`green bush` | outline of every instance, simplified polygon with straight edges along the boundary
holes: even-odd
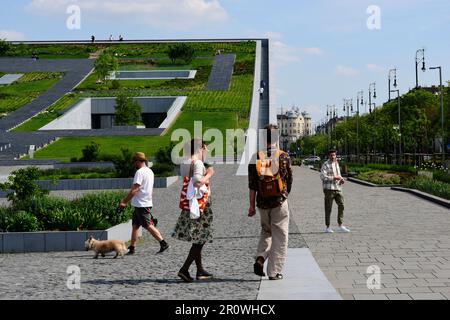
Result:
[[[5,40],[0,39],[0,56],[5,56],[8,51],[9,51],[11,47],[10,43]]]
[[[40,230],[61,230],[61,228],[65,223],[61,214],[60,209],[63,208],[67,208],[71,206],[71,202],[62,198],[45,196],[34,199],[30,199],[26,201],[23,201],[17,209],[25,211],[30,213],[34,215],[37,219],[40,225]]]
[[[23,211],[19,211],[12,214],[11,215],[7,229],[8,232],[29,232],[38,231],[39,229],[39,225],[38,221],[36,217],[30,213]]]
[[[444,183],[450,184],[450,174],[443,170],[439,170],[437,171],[433,171],[433,179],[442,182],[446,182]]]
[[[298,158],[294,158],[293,160],[292,158],[292,165],[299,166],[303,165],[302,164],[302,160]]]
[[[88,194],[72,202],[73,206],[79,209],[83,213],[84,219],[83,228],[92,228],[103,229],[98,225],[102,225],[101,221],[107,222],[107,226],[112,226],[129,220],[132,216],[132,208],[128,206],[122,215],[117,214],[116,209],[120,202],[126,195],[126,193],[119,191],[112,191],[110,192],[101,192],[92,194]]]
[[[113,160],[113,161],[117,176],[122,178],[126,178],[133,177],[135,173],[136,170],[133,162],[132,161],[133,153],[127,148],[122,148],[121,151],[121,155],[116,156]]]
[[[85,146],[82,150],[82,157],[78,160],[81,162],[94,162],[98,160],[99,156],[99,151],[100,145],[93,141],[90,144]]]
[[[400,184],[401,180],[400,176],[394,173],[390,173],[379,171],[368,171],[370,172],[365,172],[358,174],[357,178],[366,181],[377,184],[383,185],[387,185]]]
[[[120,88],[120,81],[116,80],[113,80],[111,83],[111,88],[115,90],[121,89]]]
[[[419,190],[440,197],[450,200],[450,184],[444,182],[438,181],[433,180],[423,176],[417,176],[416,178],[408,182],[405,187]]]
[[[21,202],[30,199],[36,199],[40,197],[49,193],[49,191],[43,189],[38,185],[34,181],[39,179],[39,169],[36,167],[29,167],[13,171],[8,178],[8,181],[0,184],[0,189],[7,191],[11,190],[7,196],[8,200],[12,201],[13,206],[17,206]]]
[[[176,174],[174,170],[174,166],[172,164],[162,163],[155,163],[151,168],[155,175],[161,177],[175,176]]]
[[[1,207],[0,208],[0,232],[4,232],[8,231],[8,228],[11,222],[13,213],[14,213],[12,209],[13,208]]]

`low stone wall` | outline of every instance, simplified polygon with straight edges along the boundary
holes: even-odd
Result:
[[[99,240],[108,240],[115,239],[125,241],[129,241],[131,237],[131,219],[127,222],[110,228],[106,230],[67,231],[27,232],[22,232],[0,233],[0,253],[15,253],[38,252],[85,251],[84,243],[90,235]],[[142,229],[138,233],[142,235]]]
[[[59,180],[56,185],[50,180],[43,180],[37,181],[37,184],[43,188],[53,191],[56,190],[99,190],[106,189],[104,190],[115,189],[128,189],[132,186],[133,178],[110,178],[108,179],[77,179]],[[156,177],[154,183],[154,188],[166,188],[178,180],[177,176],[172,177]]]

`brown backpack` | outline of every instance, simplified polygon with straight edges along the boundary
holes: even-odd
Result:
[[[258,158],[256,161],[256,168],[259,179],[258,182],[259,187],[259,191],[262,197],[277,197],[281,196],[284,188],[284,184],[280,173],[279,166],[279,156],[285,152],[278,150],[272,158],[266,159],[265,153],[261,151],[258,154]]]

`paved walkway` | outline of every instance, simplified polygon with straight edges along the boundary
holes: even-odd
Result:
[[[345,186],[346,204],[345,222],[353,231],[349,234],[323,234],[323,198],[318,173],[303,167],[294,167],[294,184],[290,199],[291,216],[289,250],[284,280],[271,282],[256,276],[252,273],[253,256],[259,233],[259,218],[247,218],[247,178],[234,175],[238,166],[216,166],[216,176],[213,182],[213,197],[215,241],[205,246],[204,259],[206,268],[216,276],[212,282],[182,283],[176,275],[189,249],[189,244],[171,238],[170,234],[175,224],[179,211],[177,204],[180,185],[174,185],[167,189],[155,189],[155,212],[160,222],[160,229],[172,246],[167,253],[156,256],[158,244],[146,234],[139,244],[136,255],[113,260],[111,256],[96,260],[92,259],[92,252],[37,253],[29,254],[0,254],[0,299],[255,299],[277,294],[285,299],[308,299],[338,297],[332,287],[327,284],[323,273],[343,299],[450,299],[450,223],[449,210],[409,194],[396,192],[386,188],[371,188],[348,182]],[[66,287],[67,275],[66,270],[69,265],[78,265],[81,270],[81,290],[70,290]],[[381,270],[381,290],[368,290],[367,285],[367,267],[377,265]],[[82,193],[77,191],[70,194],[73,198]],[[336,207],[332,219],[335,227]],[[309,248],[315,260],[310,258]],[[330,294],[325,296],[316,292]],[[195,267],[190,272],[195,274]]]
[[[93,252],[80,252],[9,254],[0,255],[0,299],[206,299],[235,299],[256,300],[259,290],[261,278],[253,274],[253,257],[257,244],[259,232],[259,218],[247,218],[248,202],[247,177],[235,177],[237,166],[218,166],[213,182],[214,242],[204,246],[204,264],[206,269],[215,275],[215,280],[208,282],[196,282],[186,285],[176,275],[189,251],[190,244],[172,239],[170,235],[179,214],[178,201],[180,185],[174,185],[167,189],[154,189],[155,213],[159,220],[160,229],[172,247],[163,255],[155,255],[159,245],[147,235],[138,245],[136,255],[113,260],[111,255],[97,260],[92,259]],[[66,286],[68,275],[66,271],[69,265],[78,265],[81,270],[81,290],[69,290]],[[291,239],[290,248],[300,248],[306,246],[293,220],[290,226]],[[84,192],[71,192],[71,198]],[[194,265],[190,273],[195,275]]]
[[[294,211],[292,215],[309,247],[321,268],[344,299],[450,299],[450,213],[448,209],[406,193],[393,191],[388,188],[372,188],[349,182],[344,187],[346,205],[345,222],[353,231],[349,234],[323,234],[324,218],[321,185],[318,172],[303,167],[297,171],[291,205]],[[367,289],[367,266],[376,265],[381,269],[381,290],[371,290]],[[332,227],[336,225],[337,207],[333,208]]]

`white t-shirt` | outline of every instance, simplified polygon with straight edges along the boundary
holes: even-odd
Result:
[[[132,207],[153,207],[152,198],[153,187],[154,181],[154,175],[153,171],[149,168],[145,166],[139,169],[136,173],[134,177],[133,184],[139,184],[140,188],[137,194],[132,198],[131,203]]]

